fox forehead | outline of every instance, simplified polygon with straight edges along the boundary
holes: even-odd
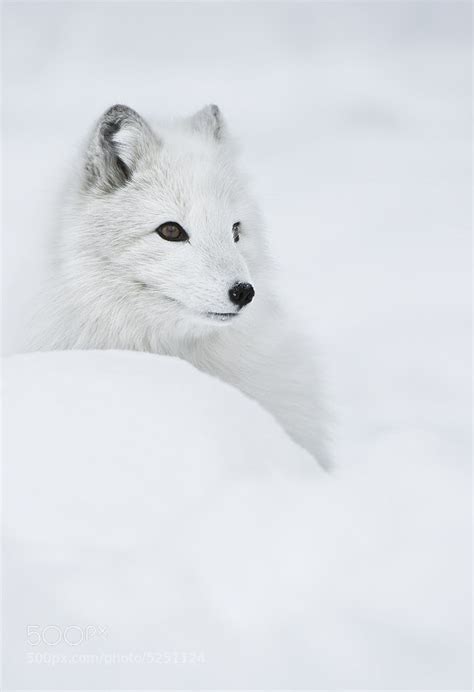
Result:
[[[181,205],[199,201],[204,202],[210,199],[224,203],[235,201],[244,190],[232,158],[215,148],[199,141],[197,136],[192,136],[164,139],[161,150],[155,154],[148,167],[144,169],[137,179],[137,184],[145,184],[149,193],[150,187],[169,198],[173,198]]]
[[[119,205],[123,211],[130,213],[159,222],[170,220],[208,226],[232,223],[239,220],[234,217],[244,205],[244,188],[230,163],[211,154],[206,157],[197,156],[184,151],[167,151],[164,146],[160,155],[114,196],[114,206]],[[107,209],[101,204],[102,209],[107,213]]]

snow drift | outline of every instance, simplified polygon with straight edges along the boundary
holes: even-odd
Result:
[[[133,688],[288,688],[461,687],[468,682],[468,497],[467,472],[433,462],[433,439],[381,433],[361,460],[344,459],[334,474],[324,474],[310,456],[293,444],[267,413],[233,389],[176,359],[143,354],[111,352],[59,352],[10,357],[5,362],[6,398],[6,562],[8,649],[5,674],[20,687]]]

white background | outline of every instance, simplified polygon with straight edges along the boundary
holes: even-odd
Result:
[[[3,89],[3,341],[7,355],[24,349],[27,318],[43,274],[65,167],[98,115],[112,103],[127,103],[145,116],[165,117],[188,114],[207,103],[218,103],[242,148],[242,159],[261,201],[284,298],[318,343],[339,423],[335,441],[337,464],[335,493],[365,537],[366,553],[356,581],[362,590],[342,588],[353,576],[350,559],[354,546],[320,486],[314,491],[320,505],[311,520],[319,522],[314,552],[322,551],[331,566],[323,569],[316,558],[308,561],[307,603],[343,601],[343,616],[335,623],[330,610],[319,617],[294,615],[288,636],[279,635],[269,607],[252,621],[247,600],[236,598],[250,650],[260,640],[272,652],[250,667],[249,656],[215,668],[208,677],[156,677],[156,670],[127,678],[123,685],[229,686],[469,688],[469,452],[471,143],[470,6],[468,2],[160,3],[92,3],[9,3],[4,6]],[[46,563],[41,577],[25,579],[31,610],[63,577]],[[78,669],[62,671],[62,686],[120,684],[89,669],[81,679]],[[150,650],[150,632],[130,604],[123,617]],[[300,585],[296,570],[281,592],[268,591],[282,605],[283,624],[292,606],[287,594]],[[21,529],[21,554],[32,561],[41,537],[28,534],[28,521]],[[35,675],[14,663],[10,684],[34,685]],[[226,580],[210,559],[207,587],[214,594]],[[209,646],[236,634],[222,609],[222,622]],[[9,622],[13,629],[17,610],[25,592],[11,591]],[[281,522],[279,494],[269,499],[265,514]],[[113,567],[102,567],[100,585],[115,580]],[[22,500],[19,488],[11,499],[12,517]],[[31,372],[33,390],[37,371],[19,363],[12,370]],[[251,542],[254,529],[244,521],[242,530]],[[234,490],[232,473],[219,490]],[[6,644],[16,650],[24,645],[6,637]],[[279,536],[268,535],[268,545],[279,546]],[[29,379],[16,384],[26,397]],[[70,365],[80,373],[85,364],[75,360]],[[228,604],[236,588],[221,595]],[[121,386],[111,377],[104,389]],[[127,481],[117,483],[123,500]],[[81,540],[94,540],[91,526]],[[302,516],[290,525],[298,533]],[[112,622],[113,605],[103,615]],[[242,575],[249,568],[242,554]],[[44,585],[36,592],[30,581]],[[21,568],[12,556],[12,570]]]

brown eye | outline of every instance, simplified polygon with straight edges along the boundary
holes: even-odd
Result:
[[[240,238],[240,222],[235,222],[237,223],[234,223],[232,228],[233,234],[234,242],[238,242]]]
[[[167,222],[157,227],[156,232],[162,238],[168,241],[185,241],[189,239],[189,235],[187,233],[178,223],[174,222]]]

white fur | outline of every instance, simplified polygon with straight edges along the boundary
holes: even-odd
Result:
[[[319,386],[311,348],[293,328],[281,309],[272,286],[270,266],[260,214],[237,168],[234,149],[217,107],[206,107],[192,118],[154,131],[134,112],[121,118],[119,131],[109,135],[105,157],[101,135],[105,114],[93,132],[69,196],[62,219],[51,283],[42,310],[34,347],[42,349],[131,349],[178,356],[238,387],[273,413],[292,438],[312,453],[323,466],[329,465],[325,442],[325,415],[320,403]],[[206,316],[207,312],[231,312],[236,308],[229,300],[228,289],[237,281],[253,283],[256,298],[233,318],[224,322]],[[190,242],[167,242],[153,231],[165,221],[177,221],[189,234]],[[124,184],[117,184],[113,177],[120,174],[110,156],[111,149],[128,166],[132,177]],[[235,244],[231,228],[236,220],[241,222],[240,241]],[[246,434],[235,420],[235,434]]]

